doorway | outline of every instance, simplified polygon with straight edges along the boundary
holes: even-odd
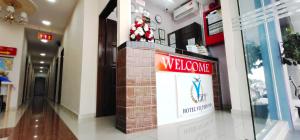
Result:
[[[60,57],[59,72],[58,87],[58,92],[57,103],[60,104],[61,100],[61,93],[62,79],[63,70],[64,56],[64,48],[61,52]]]
[[[44,96],[46,95],[45,91],[46,93],[46,79],[43,77],[37,77],[35,78],[34,91],[34,96]]]
[[[115,9],[117,5],[117,0],[110,0],[109,2],[99,17],[99,43],[98,60],[97,95],[97,102],[96,115],[97,117],[113,115],[115,114],[116,102],[116,69],[117,37],[117,22],[108,18]]]
[[[25,70],[25,74],[23,86],[23,90],[22,103],[23,105],[27,100],[27,92],[28,78],[30,66],[29,68],[28,58],[29,59],[27,55],[26,59]]]

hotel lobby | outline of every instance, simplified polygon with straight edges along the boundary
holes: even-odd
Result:
[[[0,139],[17,140],[37,139],[46,140],[90,140],[97,139],[120,140],[164,140],[168,139],[181,140],[295,140],[300,137],[300,62],[298,46],[300,41],[298,15],[300,2],[296,0],[246,0],[242,1],[200,0],[0,0],[0,80],[1,84],[0,105]]]

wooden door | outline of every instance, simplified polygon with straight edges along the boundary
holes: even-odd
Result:
[[[116,21],[111,20],[107,19],[101,19],[100,17],[99,34],[99,49],[98,72],[98,83],[97,106],[97,116],[106,116],[113,115],[115,114],[116,102],[116,53],[117,45],[116,47],[117,37],[117,25]]]

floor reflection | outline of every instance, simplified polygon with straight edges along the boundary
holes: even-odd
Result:
[[[24,114],[16,126],[12,131],[9,137],[7,138],[10,140],[75,140],[77,139],[59,117],[52,108],[48,105],[47,100],[43,98],[45,97],[39,96],[35,96],[31,104],[25,112]]]
[[[98,140],[99,138],[107,140],[235,140],[246,139],[250,140],[254,139],[253,128],[250,114],[248,115],[234,115],[228,112],[217,111],[206,116],[188,121],[167,125],[160,126],[156,129],[129,134],[125,134],[121,132],[115,128],[115,116],[96,118],[83,119],[79,121],[75,118],[73,114],[67,111],[63,108],[59,106],[54,105],[55,110],[71,130],[79,139],[84,140]]]

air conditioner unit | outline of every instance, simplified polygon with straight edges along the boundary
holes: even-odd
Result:
[[[194,0],[190,0],[192,1],[188,2],[175,10],[174,10],[173,14],[174,18],[175,21],[179,20],[197,11],[198,9],[198,3]]]

